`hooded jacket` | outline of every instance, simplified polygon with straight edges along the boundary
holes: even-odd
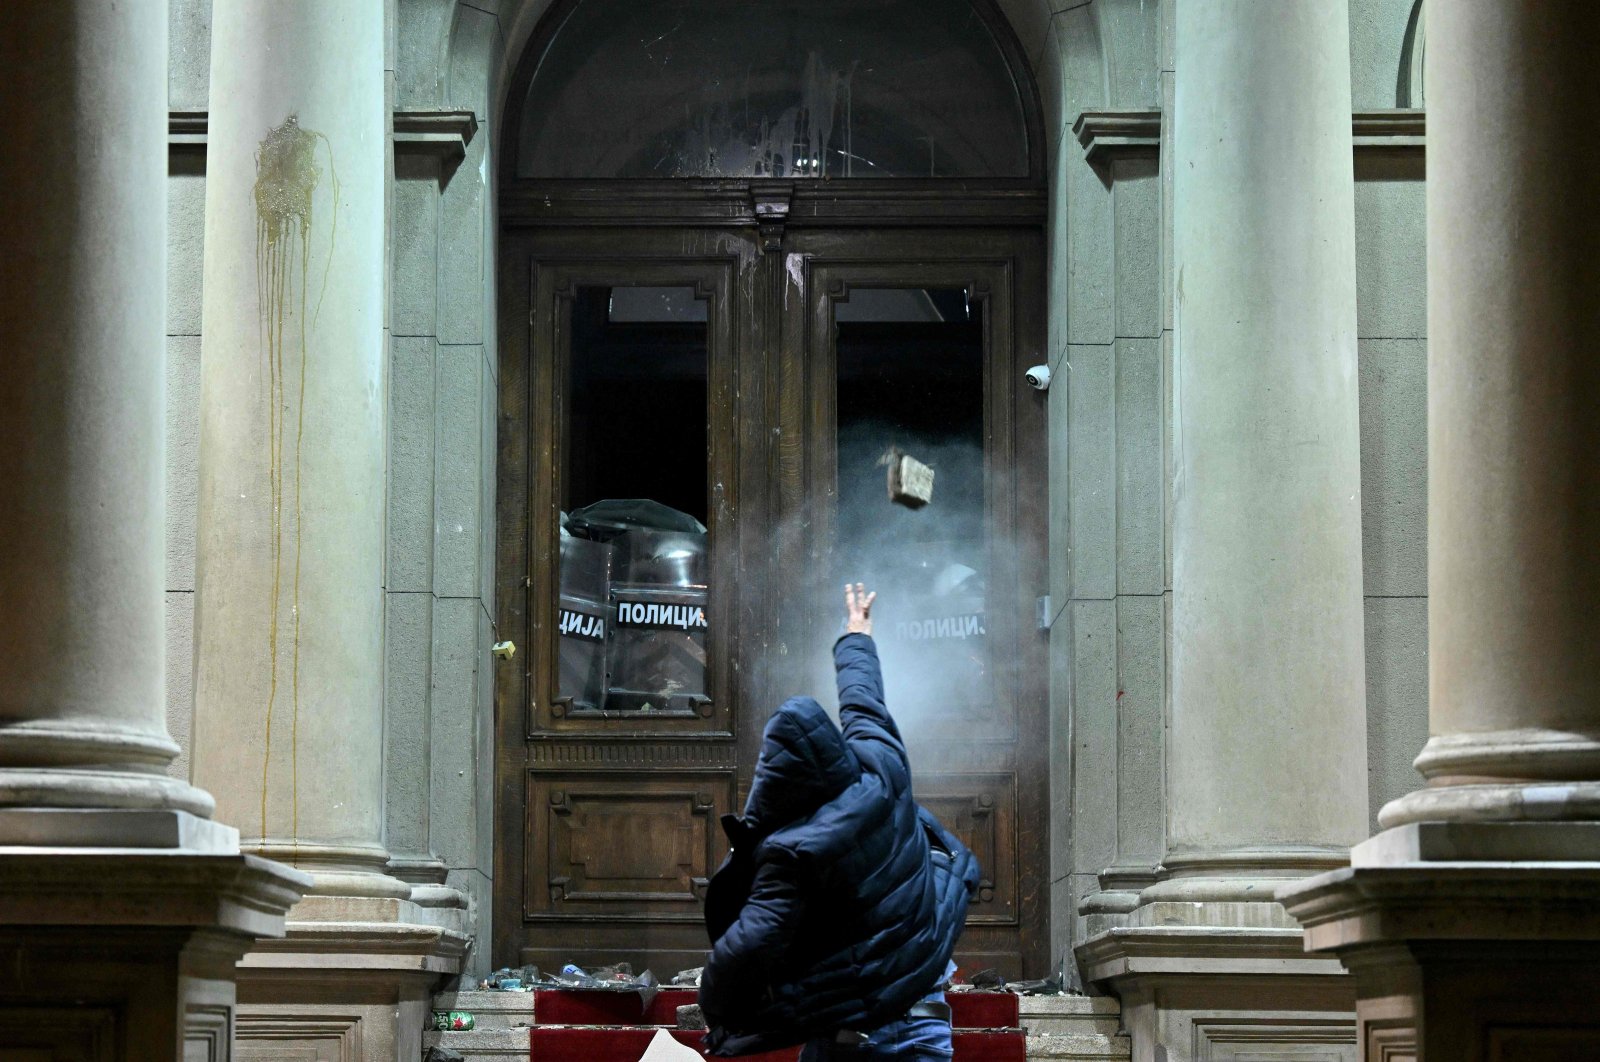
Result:
[[[834,645],[842,734],[815,699],[801,697],[786,701],[769,721],[744,814],[722,819],[733,849],[708,886],[705,920],[714,948],[701,976],[700,1001],[710,1029],[705,1043],[710,1054],[728,1056],[778,1049],[839,1029],[871,1030],[900,1015],[938,984],[958,938],[980,875],[974,855],[913,800],[906,748],[885,706],[877,652],[870,637],[851,634]]]

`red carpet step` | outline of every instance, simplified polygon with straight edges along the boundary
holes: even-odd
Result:
[[[612,1028],[602,1029],[549,1026],[536,1026],[530,1030],[530,1057],[533,1062],[637,1062],[657,1030],[653,1028]],[[953,1034],[954,1062],[1025,1062],[1025,1038],[1020,1030],[998,1031],[958,1031]],[[798,1047],[742,1057],[750,1062],[795,1062],[801,1052]],[[705,1033],[698,1031],[671,1030],[671,1035],[681,1043],[700,1051]]]
[[[643,1011],[638,994],[585,990],[536,990],[533,994],[534,1026],[574,1025],[676,1026],[676,1008],[697,1002],[696,990],[688,988],[663,988]],[[959,1029],[983,1029],[1014,1028],[1019,1025],[1018,997],[1010,993],[967,993],[949,993],[947,997],[953,1011],[953,1025]]]
[[[577,990],[539,990],[533,993],[533,1024],[529,1035],[530,1062],[637,1062],[658,1028],[667,1026],[676,1040],[700,1051],[705,1033],[675,1029],[677,1007],[697,1001],[694,989],[664,989],[645,1007],[636,994]],[[1009,993],[952,993],[954,1062],[1025,1062],[1026,1039],[1018,1024],[1018,999]],[[747,1057],[752,1062],[793,1062],[799,1056],[799,1047]]]

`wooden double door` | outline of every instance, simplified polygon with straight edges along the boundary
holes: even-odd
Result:
[[[704,962],[703,889],[728,849],[718,819],[742,808],[768,716],[788,695],[809,694],[833,706],[830,648],[842,619],[841,582],[860,577],[881,591],[877,632],[891,705],[910,745],[915,795],[978,854],[984,877],[957,957],[969,971],[992,966],[1013,977],[1047,973],[1049,837],[1045,638],[1037,619],[1045,582],[1044,396],[1025,385],[1024,369],[1045,357],[1041,233],[1028,221],[875,224],[870,210],[841,222],[781,188],[782,211],[746,188],[741,208],[643,223],[545,199],[504,207],[499,255],[500,367],[498,637],[518,646],[513,662],[498,664],[494,962],[545,967],[627,961],[665,977]],[[916,512],[889,503],[881,458],[897,448],[935,467],[934,502]]]

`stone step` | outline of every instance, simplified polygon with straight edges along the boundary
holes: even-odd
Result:
[[[1023,1027],[1029,1035],[1092,1035],[1104,1037],[1113,1037],[1123,1034],[1119,1019],[1100,1019],[1081,1021],[1070,1021],[1057,1018],[1037,1019],[1024,1019]]]
[[[468,1061],[517,1059],[521,1062],[528,1062],[530,1048],[529,1029],[505,1028],[501,1029],[479,1029],[463,1032],[426,1032],[423,1037],[422,1056],[426,1057],[429,1047],[438,1046],[456,1051]]]
[[[433,1011],[463,1011],[473,1015],[477,1031],[515,1028],[519,1026],[531,1026],[534,1022],[534,992],[481,991],[474,990],[451,993],[442,993],[434,997]]]
[[[538,1026],[530,1030],[530,1062],[638,1062],[656,1031],[652,1028],[612,1029],[570,1028],[555,1026]],[[1020,1032],[988,1032],[958,1031],[953,1034],[954,1062],[1026,1062],[1026,1045]],[[795,1062],[801,1048],[795,1047],[743,1057],[749,1062]],[[672,1036],[680,1042],[700,1051],[704,1032],[672,1030]]]
[[[1019,1017],[1027,1031],[1027,1057],[1031,1060],[1126,1060],[1132,1055],[1129,1038],[1121,1033],[1120,1006],[1116,998],[1085,996],[1022,997]]]
[[[1054,996],[1019,996],[1019,1012],[1026,1017],[1039,1016],[1050,1016],[1089,1017],[1108,1016],[1116,1017],[1120,1015],[1120,1003],[1114,996],[1058,995]]]
[[[1026,1059],[1031,1060],[1103,1060],[1107,1062],[1123,1062],[1131,1057],[1131,1044],[1128,1037],[1120,1035],[1109,1036],[1097,1033],[1056,1033],[1030,1034],[1026,1038]]]
[[[642,1010],[638,994],[577,990],[539,990],[532,992],[507,992],[492,990],[473,990],[441,994],[435,997],[433,1011],[463,1011],[473,1014],[477,1029],[510,1028],[522,1025],[562,1025],[651,1026],[676,1027],[676,1007],[696,1002],[697,993],[694,989],[664,988]],[[1010,993],[952,993],[948,996],[956,1028],[979,1029],[1015,1028],[1021,1026],[1019,997]]]
[[[559,1033],[556,1042],[544,1045],[551,1050],[533,1057],[530,1028],[504,1028],[500,1029],[479,1029],[469,1032],[425,1033],[422,1052],[435,1045],[455,1050],[468,1062],[499,1062],[510,1059],[526,1062],[559,1062],[562,1057],[582,1058],[586,1062],[602,1062],[600,1057],[581,1053],[569,1055],[574,1049],[585,1050],[593,1046],[594,1037],[571,1038],[567,1033],[594,1033],[600,1030],[543,1030],[542,1034]],[[1124,1062],[1131,1054],[1128,1038],[1122,1036],[1108,1037],[1092,1035],[1047,1034],[1026,1036],[1021,1055],[1011,1044],[1004,1055],[989,1053],[975,1055],[966,1050],[958,1050],[956,1062],[983,1062],[991,1058],[998,1062],[1002,1057],[1011,1062],[1024,1058],[1029,1061],[1060,1060],[1083,1062]],[[632,1037],[622,1041],[626,1062],[634,1062],[649,1040]],[[769,1058],[787,1060],[797,1055],[797,1051],[773,1053]],[[638,1051],[629,1058],[625,1054],[636,1047]],[[602,1052],[607,1058],[613,1052]]]
[[[695,999],[693,989],[665,989],[641,1013],[636,995],[598,992],[549,991],[531,992],[467,991],[437,995],[433,1009],[472,1013],[476,1027],[471,1032],[428,1032],[422,1049],[436,1044],[459,1052],[469,1062],[515,1058],[535,1062],[636,1062],[657,1025],[673,1024],[677,1006]],[[1116,1000],[1105,996],[1021,997],[1000,993],[952,993],[950,998],[957,1017],[956,1062],[1021,1062],[1025,1059],[1124,1060],[1131,1056],[1127,1037],[1118,1034],[1119,1012]],[[795,1049],[752,1058],[752,1062],[790,1062],[799,1052]],[[674,1031],[676,1039],[698,1046],[704,1034]],[[979,1031],[1018,1027],[1026,1027],[1028,1033]]]
[[[1115,1036],[1121,1033],[1120,1011],[1116,1000],[1109,997],[1066,996],[1062,997],[1033,997],[1024,999],[1020,1015],[1021,1022],[1031,1035],[1053,1035],[1057,1034]]]

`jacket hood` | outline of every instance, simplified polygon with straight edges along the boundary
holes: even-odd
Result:
[[[751,789],[746,803],[742,825],[753,837],[763,837],[784,826],[809,814],[839,795],[859,778],[860,770],[839,729],[818,702],[808,697],[795,697],[785,702],[767,723]]]

